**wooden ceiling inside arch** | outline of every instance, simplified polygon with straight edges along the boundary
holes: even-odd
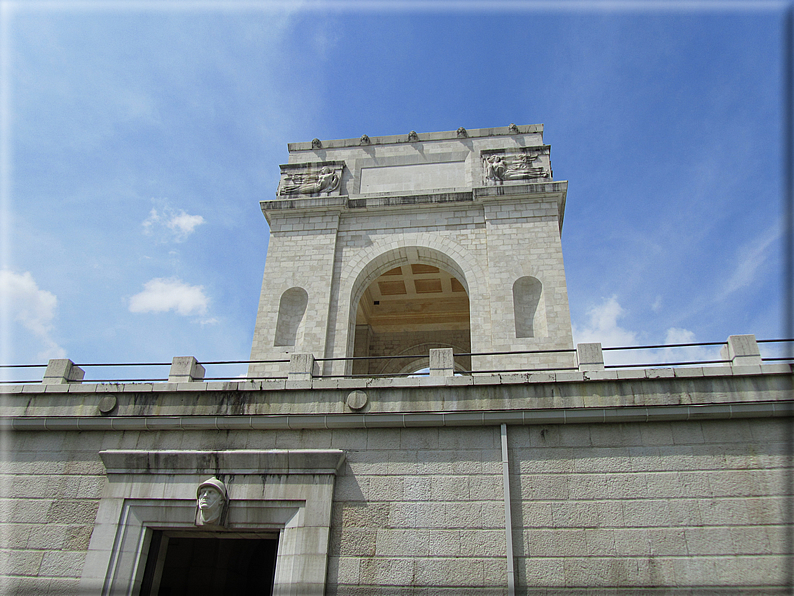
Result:
[[[416,263],[400,265],[384,273],[367,288],[359,304],[356,325],[369,324],[374,331],[411,331],[436,329],[455,330],[469,329],[469,301],[464,287],[451,273],[434,266]]]

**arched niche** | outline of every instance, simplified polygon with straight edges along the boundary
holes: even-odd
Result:
[[[302,331],[302,325],[308,302],[308,293],[302,288],[296,286],[285,291],[282,295],[279,304],[279,309],[274,342],[274,346],[278,347],[283,346],[285,347],[299,345],[299,332]]]
[[[354,285],[351,299],[349,355],[375,357],[429,354],[429,348],[453,346],[456,352],[471,352],[471,331],[468,286],[462,270],[453,259],[439,251],[425,247],[402,247],[379,255],[362,268]],[[407,362],[395,359],[359,360],[353,362],[351,374],[385,374],[399,372]],[[470,357],[457,364],[462,368],[471,370]]]
[[[516,280],[513,285],[513,301],[516,338],[532,338],[543,337],[547,336],[545,310],[545,303],[542,283],[537,278],[530,276],[524,276]]]

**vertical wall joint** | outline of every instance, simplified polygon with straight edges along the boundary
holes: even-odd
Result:
[[[504,497],[505,519],[506,548],[507,578],[508,596],[515,596],[515,575],[514,566],[513,543],[511,506],[509,464],[507,434],[507,425],[502,423],[501,430],[502,466],[503,472]]]

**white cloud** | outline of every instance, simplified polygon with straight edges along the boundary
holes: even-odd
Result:
[[[580,329],[574,326],[573,331],[576,343],[600,343],[604,346],[618,346],[637,345],[636,333],[618,326],[617,321],[625,312],[614,295],[601,303],[588,309],[588,322],[584,328]]]
[[[147,218],[142,224],[145,234],[150,235],[157,233],[165,238],[164,240],[170,239],[176,242],[184,242],[196,227],[206,222],[201,215],[191,215],[182,210],[174,210],[165,203],[158,212],[158,208],[152,208]]]
[[[654,312],[658,312],[661,310],[663,303],[662,296],[660,295],[658,296],[657,296],[654,302],[651,306],[652,311]]]
[[[620,326],[617,321],[622,317],[625,311],[617,301],[617,297],[613,296],[604,300],[601,304],[590,307],[588,311],[588,321],[585,327],[580,329],[573,325],[573,332],[576,343],[600,343],[604,347],[617,347],[637,345],[637,334]],[[610,364],[628,364],[644,362],[645,355],[638,351],[624,351],[608,351],[604,353],[605,363]]]
[[[35,358],[39,360],[46,360],[50,358],[65,358],[65,350],[58,345],[52,337],[53,323],[57,309],[57,297],[51,292],[39,289],[32,275],[28,272],[18,274],[8,270],[0,270],[0,303],[5,320],[18,322],[38,339],[41,349]]]
[[[685,362],[715,360],[719,359],[720,346],[692,346],[687,347],[653,350],[653,362],[665,363],[676,362]],[[673,327],[668,329],[666,333],[665,344],[676,344],[697,343],[695,335],[692,331],[686,329]]]
[[[666,335],[665,344],[674,344],[693,343],[695,342],[694,333],[686,329],[673,327],[667,330]]]
[[[180,209],[180,212],[172,217],[167,223],[167,226],[178,235],[186,236],[193,232],[196,226],[197,226],[206,222],[201,215],[190,215]]]
[[[736,266],[731,276],[727,281],[722,293],[723,298],[733,292],[751,284],[755,278],[757,272],[764,264],[770,254],[769,247],[781,237],[780,225],[768,229],[752,242],[746,244],[740,248]]]
[[[626,313],[619,303],[615,295],[588,310],[588,321],[586,327],[579,329],[574,325],[573,330],[575,343],[600,343],[605,347],[625,347],[639,345],[637,332],[622,328],[617,321]],[[666,363],[699,361],[719,359],[719,346],[692,346],[679,348],[659,348],[655,349],[606,351],[604,355],[606,363],[614,365],[635,364],[657,365]],[[676,344],[697,343],[694,333],[687,329],[672,327],[666,331],[664,345]],[[657,302],[662,300],[658,297]]]
[[[172,278],[155,278],[144,284],[144,290],[130,298],[129,309],[132,313],[163,312],[172,310],[181,315],[204,315],[207,311],[209,300],[205,294],[202,286],[192,286],[178,279]]]

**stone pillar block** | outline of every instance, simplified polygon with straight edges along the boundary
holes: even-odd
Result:
[[[50,359],[44,374],[42,384],[56,384],[81,383],[84,377],[84,371],[73,363],[70,359]]]
[[[577,345],[577,358],[579,371],[589,371],[604,370],[604,361],[602,347],[600,343],[581,343]]]
[[[314,355],[310,353],[291,353],[288,376],[288,380],[311,380],[313,376],[319,375],[319,369],[318,365],[315,361]]]
[[[429,370],[430,376],[445,376],[449,377],[454,376],[454,357],[452,348],[443,348],[439,349],[431,349],[429,352]]]
[[[173,357],[172,364],[169,373],[168,382],[173,383],[184,383],[204,380],[205,369],[193,356],[188,357]]]
[[[755,335],[749,334],[747,335],[733,335],[728,338],[727,345],[723,346],[720,352],[721,359],[730,360],[732,366],[741,366],[758,365],[762,364],[761,357]]]

